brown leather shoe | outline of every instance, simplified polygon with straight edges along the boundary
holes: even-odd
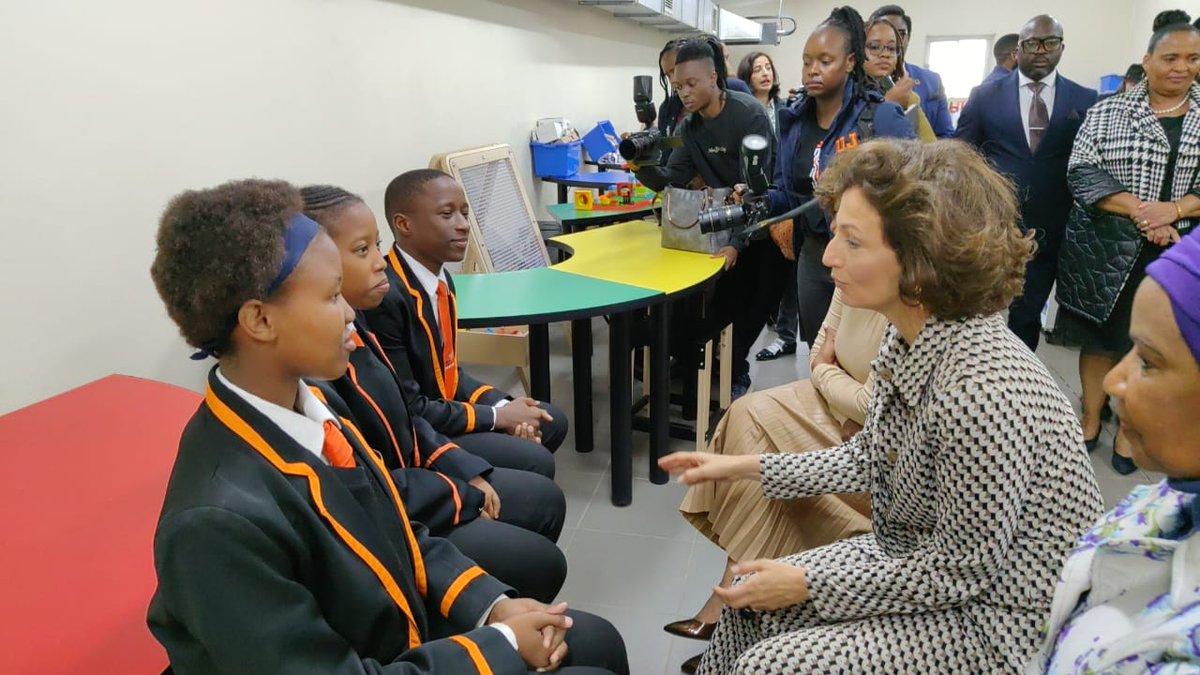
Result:
[[[694,675],[697,669],[703,655],[703,653],[694,656],[684,661],[681,665],[681,672],[685,675]]]
[[[672,635],[684,638],[705,641],[710,639],[716,627],[717,623],[707,623],[701,622],[695,619],[687,619],[670,623],[664,626],[664,630]]]

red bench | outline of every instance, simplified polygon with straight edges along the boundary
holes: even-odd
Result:
[[[4,519],[0,548],[0,673],[160,673],[168,666],[165,652],[148,631],[144,617],[155,587],[152,538],[182,429],[201,401],[200,395],[174,386],[122,376],[110,376],[0,418],[0,502]]]

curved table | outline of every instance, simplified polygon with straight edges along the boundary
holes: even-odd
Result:
[[[653,214],[658,207],[644,207],[625,210],[608,210],[602,209],[582,210],[576,209],[574,204],[568,203],[546,205],[546,210],[553,219],[561,225],[564,234],[570,234],[575,230],[595,226],[609,225],[642,218]]]
[[[651,391],[658,383],[669,384],[669,310],[671,301],[698,291],[715,280],[722,270],[723,261],[706,254],[663,248],[659,226],[653,222],[637,221],[551,238],[551,243],[570,252],[571,257],[554,268],[597,279],[655,290],[662,294],[650,307],[650,381]],[[649,475],[652,482],[663,485],[669,478],[658,466],[657,460],[664,454],[669,442],[669,395],[654,395],[652,390],[650,398],[650,458]],[[590,377],[582,378],[576,373],[575,382],[576,400],[586,393],[585,401],[590,401]],[[573,324],[573,349],[581,352],[580,341],[590,346],[591,330],[578,330]],[[616,458],[614,457],[614,480],[617,473]]]
[[[529,324],[531,392],[536,399],[550,400],[548,322],[571,320],[576,444],[577,451],[588,452],[593,448],[591,393],[591,317],[611,315],[609,342],[610,422],[612,449],[612,502],[617,505],[628,505],[632,498],[632,403],[630,317],[633,310],[649,307],[651,323],[651,382],[669,383],[667,301],[701,289],[720,274],[722,261],[703,254],[661,248],[659,227],[653,222],[635,221],[553,238],[550,242],[571,252],[572,258],[551,267],[513,272],[455,276],[460,327],[468,328]],[[669,396],[651,396],[651,480],[666,483],[667,477],[655,463],[667,446],[669,427]]]

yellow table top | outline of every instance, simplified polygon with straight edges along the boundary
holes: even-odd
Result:
[[[567,261],[554,265],[553,269],[598,279],[656,290],[668,295],[690,289],[706,281],[721,271],[723,260],[706,254],[662,248],[658,224],[646,221],[633,221],[556,237],[551,240],[573,250],[573,255]]]

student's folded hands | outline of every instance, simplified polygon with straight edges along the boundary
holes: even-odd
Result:
[[[518,642],[518,653],[526,664],[540,672],[550,672],[560,667],[569,650],[564,638],[574,622],[566,614],[567,602],[551,606],[527,598],[501,600],[493,609],[486,624],[502,623],[512,629]]]
[[[552,422],[553,418],[543,409],[538,406],[538,402],[527,397],[519,397],[496,409],[496,417],[495,428],[500,431],[526,438],[536,434],[543,422]]]

